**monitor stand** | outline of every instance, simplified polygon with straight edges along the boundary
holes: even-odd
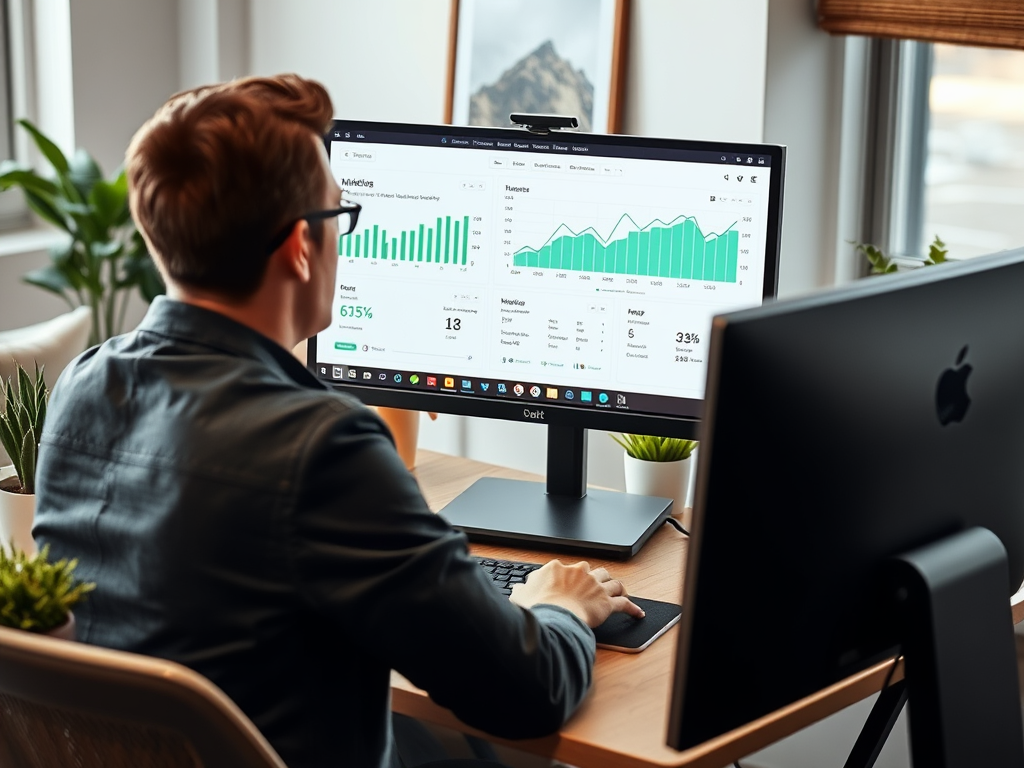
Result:
[[[623,561],[634,555],[668,516],[672,505],[672,499],[645,496],[586,488],[587,432],[582,428],[548,425],[547,484],[490,477],[480,479],[440,511],[441,515],[473,541],[527,549],[548,549]]]
[[[867,768],[872,765],[908,697],[912,764],[940,768],[972,768],[980,764],[1018,768],[1024,767],[1024,729],[1022,725],[1014,635],[1007,591],[1008,573],[1006,551],[1000,539],[985,528],[971,528],[895,558],[894,582],[905,660],[905,681],[900,681],[881,693],[846,764],[846,768]]]

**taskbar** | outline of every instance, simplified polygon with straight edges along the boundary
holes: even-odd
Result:
[[[317,362],[315,370],[319,379],[330,384],[368,386],[391,390],[429,392],[512,401],[521,401],[629,412],[644,414],[690,418],[700,418],[703,403],[699,400],[589,387],[566,386],[548,383],[520,381],[509,379],[478,378],[470,376],[344,365],[335,363]]]

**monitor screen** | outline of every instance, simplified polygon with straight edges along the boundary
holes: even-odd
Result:
[[[1024,301],[1024,249],[978,259],[863,280],[836,290],[716,318],[712,334],[707,399],[688,556],[669,742],[678,749],[701,743],[815,693],[893,655],[904,643],[893,586],[888,577],[889,560],[980,525],[997,535],[1009,556],[995,585],[1001,667],[995,678],[1009,681],[1007,720],[990,716],[985,693],[948,697],[968,702],[974,711],[963,723],[981,734],[995,722],[1009,734],[1019,733],[1021,716],[1010,709],[1018,699],[1009,599],[1024,577]],[[981,681],[980,666],[997,655],[986,650],[969,658],[954,656],[950,667]],[[968,636],[985,634],[964,612],[954,614],[949,629],[969,628]],[[923,657],[906,654],[910,700],[914,702],[914,667]],[[911,707],[911,726],[930,700],[948,700],[935,695]],[[959,566],[949,565],[942,576],[951,585]],[[928,609],[938,617],[939,598]]]
[[[782,147],[566,133],[535,135],[523,129],[497,129],[336,121],[326,137],[332,169],[347,198],[363,204],[357,230],[341,239],[332,324],[310,344],[310,363],[320,378],[373,404],[500,418],[692,437],[702,410],[711,317],[726,310],[759,305],[777,289],[785,153]]]

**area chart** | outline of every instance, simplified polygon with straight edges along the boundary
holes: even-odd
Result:
[[[470,216],[456,217],[446,216],[436,218],[432,226],[423,222],[409,229],[389,230],[376,224],[342,238],[339,242],[339,255],[347,257],[396,261],[466,265],[469,246]]]
[[[519,267],[563,270],[735,283],[737,278],[740,233],[732,226],[722,233],[705,235],[692,217],[680,216],[667,224],[658,218],[643,228],[639,226],[625,213],[612,231],[613,235],[625,221],[637,228],[624,236],[605,241],[590,227],[577,234],[563,223],[541,248],[523,247],[513,254],[513,265]]]

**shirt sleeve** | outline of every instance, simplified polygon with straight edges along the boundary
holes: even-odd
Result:
[[[497,591],[477,563],[469,558],[465,536],[429,510],[416,482],[402,464],[383,424],[369,409],[349,407],[339,400],[337,418],[329,419],[306,448],[293,522],[293,565],[300,591],[316,612],[326,616],[368,655],[396,670],[469,725],[505,739],[533,737],[555,732],[581,703],[591,683],[596,644],[591,630],[571,612],[551,605],[522,610]],[[508,707],[494,707],[494,691],[502,691],[502,699],[516,702],[516,716],[509,718]]]

